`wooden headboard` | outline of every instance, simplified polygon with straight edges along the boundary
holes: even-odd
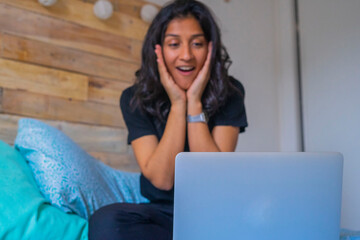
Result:
[[[132,84],[135,71],[140,67],[140,54],[142,43],[148,24],[140,19],[140,9],[146,2],[139,0],[112,0],[115,12],[110,19],[104,21],[96,18],[93,12],[93,6],[94,0],[62,0],[47,8],[39,4],[37,0],[0,0],[0,139],[13,145],[17,130],[17,120],[22,117],[29,117],[39,119],[62,130],[70,137],[92,155],[113,167],[131,171],[139,171],[130,148],[127,144],[127,131],[119,107],[119,96],[124,89]]]

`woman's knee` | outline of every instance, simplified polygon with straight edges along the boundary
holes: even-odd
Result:
[[[106,239],[115,239],[120,232],[117,231],[119,224],[118,217],[117,219],[118,212],[117,207],[113,204],[101,208],[94,212],[94,214],[90,217],[89,222],[89,240]]]
[[[149,205],[143,204],[135,204],[117,203],[119,204],[114,204],[103,207],[96,211],[91,217],[89,223],[89,240],[106,239],[129,239],[133,240],[142,239],[140,240],[149,239],[171,239],[172,220],[167,217],[163,216],[159,210]]]

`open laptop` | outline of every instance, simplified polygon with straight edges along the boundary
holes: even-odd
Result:
[[[175,175],[174,221],[173,240],[225,240],[230,239],[267,240],[338,240],[340,235],[340,219],[342,184],[343,156],[338,153],[181,153],[176,156]]]

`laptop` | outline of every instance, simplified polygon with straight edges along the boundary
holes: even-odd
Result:
[[[174,217],[173,240],[225,240],[230,239],[265,240],[338,240],[340,235],[340,220],[343,164],[343,156],[339,153],[181,153],[176,156],[175,171]]]

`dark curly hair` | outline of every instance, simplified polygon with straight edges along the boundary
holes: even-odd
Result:
[[[181,18],[191,16],[195,17],[199,23],[204,33],[206,40],[212,42],[213,46],[211,57],[210,74],[210,78],[202,97],[203,109],[210,117],[224,104],[227,98],[235,89],[231,83],[228,76],[228,69],[231,63],[229,56],[225,48],[222,44],[220,30],[209,9],[203,4],[194,0],[176,0],[163,7],[154,19],[149,28],[143,43],[141,68],[136,73],[135,88],[135,92],[131,102],[132,107],[137,107],[143,112],[157,118],[162,122],[166,121],[171,105],[169,98],[165,90],[160,81],[156,59],[157,59],[154,49],[156,44],[163,44],[165,33],[169,23],[176,18]]]

